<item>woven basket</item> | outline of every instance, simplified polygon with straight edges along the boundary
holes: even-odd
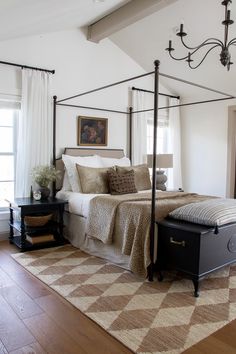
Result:
[[[25,216],[24,219],[25,226],[32,227],[44,226],[52,217],[53,214],[49,214],[47,215],[29,216]]]

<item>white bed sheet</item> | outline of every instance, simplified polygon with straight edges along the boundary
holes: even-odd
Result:
[[[86,219],[88,216],[89,210],[89,206],[90,202],[93,198],[99,196],[106,195],[108,194],[91,194],[79,193],[70,191],[66,191],[60,190],[62,191],[57,192],[56,197],[60,199],[67,200],[68,202],[68,210],[70,213],[85,217]],[[148,191],[146,190],[142,190],[144,191],[140,191],[137,193],[144,193]]]
[[[90,202],[94,197],[98,196],[98,194],[90,194],[80,193],[69,191],[64,191],[60,190],[56,195],[56,197],[60,199],[67,200],[68,202],[68,210],[70,213],[85,217],[86,218],[88,217],[89,207]],[[99,195],[103,195],[104,194],[99,194]]]

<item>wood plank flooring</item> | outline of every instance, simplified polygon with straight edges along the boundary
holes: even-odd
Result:
[[[9,245],[8,241],[0,241],[0,354],[70,354],[131,354],[132,352],[94,323],[59,295],[29,273],[11,258],[10,254],[19,251],[15,246]]]
[[[19,251],[15,246],[9,245],[8,241],[0,241],[0,354],[55,354],[131,354],[132,352],[88,318],[59,295],[30,274],[11,258],[10,254]],[[236,354],[236,320],[226,326],[199,343],[185,351],[184,354]]]

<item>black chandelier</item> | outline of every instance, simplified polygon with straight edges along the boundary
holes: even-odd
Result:
[[[211,51],[219,46],[221,48],[220,59],[222,65],[227,67],[227,70],[230,70],[230,65],[232,65],[230,52],[229,51],[229,47],[232,45],[236,45],[236,37],[228,42],[228,29],[229,25],[233,24],[234,22],[230,17],[230,11],[228,7],[233,0],[225,0],[220,3],[225,7],[225,19],[221,22],[224,26],[224,41],[215,38],[211,38],[207,39],[198,46],[194,47],[188,47],[184,41],[184,37],[188,35],[184,31],[183,24],[180,24],[180,29],[178,33],[175,34],[180,37],[181,41],[185,48],[189,49],[188,55],[181,58],[177,58],[172,55],[172,53],[175,49],[172,46],[172,40],[169,41],[169,47],[165,49],[168,51],[171,58],[178,61],[182,60],[186,60],[188,64],[191,69],[195,69],[199,67]],[[200,49],[204,47],[210,45],[211,47],[205,54],[200,62],[196,66],[192,65],[193,61],[193,55]]]

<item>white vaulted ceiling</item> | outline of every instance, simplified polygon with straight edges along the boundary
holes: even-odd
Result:
[[[231,48],[232,59],[235,63],[229,72],[219,63],[219,50],[210,53],[204,63],[196,70],[190,70],[184,62],[176,62],[169,58],[165,50],[168,45],[168,40],[172,37],[175,49],[175,54],[179,56],[183,55],[182,47],[175,35],[176,29],[183,20],[188,35],[186,39],[191,46],[195,46],[208,37],[216,37],[223,40],[223,27],[221,23],[224,16],[224,9],[220,0],[178,0],[174,1],[168,1],[168,5],[160,10],[135,22],[109,37],[119,48],[125,52],[147,71],[153,71],[153,61],[158,58],[161,62],[160,71],[227,92],[236,95],[236,46]],[[90,25],[118,8],[130,2],[130,0],[108,0],[97,2],[93,0],[0,0],[0,41],[25,36],[29,36],[75,28],[79,28]],[[205,91],[194,90],[188,86],[168,80],[161,81],[175,93],[186,96],[191,95],[196,91],[201,96],[205,96]],[[233,0],[231,7],[231,17],[236,21],[236,0]],[[229,29],[230,38],[236,37],[236,22]],[[132,0],[135,7],[135,1],[147,3],[153,2],[153,0]],[[159,2],[167,0],[155,0]]]
[[[92,23],[130,1],[128,0],[108,0],[104,1],[84,0],[0,0],[0,40],[5,40],[19,37],[64,30],[74,28],[78,28]]]

